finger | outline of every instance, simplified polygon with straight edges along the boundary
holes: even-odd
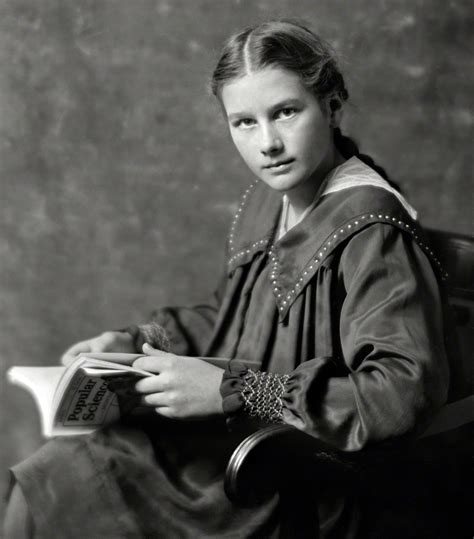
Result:
[[[67,366],[75,360],[80,353],[86,353],[91,351],[90,345],[89,341],[84,341],[77,343],[68,349],[66,351],[61,358],[61,363],[66,366]]]
[[[127,333],[115,331],[107,331],[102,334],[97,338],[92,341],[93,352],[109,352],[118,352],[127,344],[131,344],[132,340],[131,336]]]
[[[139,369],[144,370],[148,372],[155,373],[159,373],[166,369],[168,365],[168,360],[165,356],[170,354],[163,353],[158,351],[156,351],[163,355],[163,357],[157,355],[149,356],[143,356],[136,359],[133,363],[133,367]]]
[[[154,394],[143,395],[140,400],[140,402],[143,406],[154,407],[166,407],[169,405],[169,401],[168,396],[164,393],[152,393]]]
[[[146,394],[158,392],[162,392],[168,389],[168,387],[164,380],[162,374],[154,376],[143,378],[136,382],[134,389],[138,393]]]
[[[170,351],[170,343],[165,329],[154,321],[150,321],[152,322],[138,326],[138,336],[136,340],[137,348],[142,349],[143,344],[147,343],[156,349],[168,352]]]
[[[77,356],[73,355],[70,355],[65,353],[61,358],[61,361],[62,365],[67,366],[70,364],[75,360]]]
[[[80,353],[86,353],[91,351],[90,341],[81,341],[70,347],[65,353],[65,355],[70,356],[76,356]]]
[[[113,351],[114,347],[113,342],[109,337],[105,338],[106,337],[99,337],[91,341],[90,346],[91,352],[95,353],[99,353]]]
[[[107,352],[111,351],[107,345],[101,341],[93,341],[91,342],[90,351],[92,353],[98,353]]]
[[[155,407],[155,412],[160,415],[171,419],[176,419],[177,417],[176,413],[175,412],[172,408],[165,406]]]
[[[143,352],[148,355],[151,356],[155,356],[162,357],[170,354],[161,350],[154,348],[149,344],[145,342],[142,347]]]

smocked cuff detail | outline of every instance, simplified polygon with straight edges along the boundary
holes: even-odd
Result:
[[[248,369],[243,362],[231,361],[225,371],[221,388],[221,393],[223,397],[223,408],[226,416],[231,419],[238,415],[242,415],[265,422],[274,423],[282,421],[284,407],[283,400],[291,375],[281,375]]]
[[[290,376],[251,370],[250,368],[243,377],[243,384],[241,392],[244,403],[244,409],[250,417],[255,417],[266,422],[281,422],[283,417],[283,404],[282,397],[285,392]]]
[[[155,348],[169,353],[171,347],[169,338],[165,329],[160,325],[153,321],[149,322],[151,323],[139,325],[132,325],[120,330],[129,333],[132,337],[135,349],[140,354],[144,343],[148,343]]]

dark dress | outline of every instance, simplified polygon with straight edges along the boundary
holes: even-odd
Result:
[[[424,242],[419,228],[396,197],[383,189],[369,186],[357,187],[323,196],[305,219],[274,243],[281,204],[281,197],[259,182],[245,192],[229,237],[227,271],[217,294],[209,304],[188,308],[163,308],[154,313],[154,320],[166,327],[171,337],[174,354],[233,358],[222,383],[223,404],[228,422],[245,415],[240,388],[245,368],[237,359],[259,360],[262,371],[290,375],[284,400],[283,420],[341,449],[353,451],[398,436],[416,435],[445,401],[449,377],[443,337],[441,305],[436,274],[440,272],[439,263]],[[154,417],[136,426],[115,426],[88,436],[55,439],[13,470],[29,505],[38,532],[46,537],[171,537],[203,538],[279,537],[280,500],[276,497],[258,509],[237,509],[230,504],[223,491],[223,474],[228,459],[240,438],[221,419],[198,422],[175,422]],[[345,504],[344,492],[333,492],[314,500],[314,536],[351,538],[356,531],[357,511]]]

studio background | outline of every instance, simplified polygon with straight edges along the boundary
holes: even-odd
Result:
[[[211,292],[222,267],[225,238],[239,195],[252,179],[230,142],[220,110],[205,87],[221,44],[230,33],[256,21],[282,16],[302,17],[333,44],[340,55],[352,101],[346,109],[343,132],[355,137],[363,151],[373,156],[400,185],[426,226],[472,234],[472,126],[473,64],[469,51],[472,14],[469,0],[317,0],[168,0],[141,1],[115,0],[0,0],[0,301],[2,316],[0,327],[1,432],[0,483],[2,498],[8,482],[7,467],[31,454],[42,442],[37,411],[30,394],[5,384],[5,371],[11,365],[54,365],[66,346],[105,330],[145,320],[153,307],[170,304],[193,304]]]

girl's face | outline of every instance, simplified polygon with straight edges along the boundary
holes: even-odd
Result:
[[[337,154],[334,147],[331,127],[335,127],[335,118],[330,114],[327,100],[321,103],[306,87],[296,73],[282,68],[272,67],[256,71],[225,84],[222,89],[221,98],[227,117],[232,138],[241,156],[252,171],[271,188],[288,194],[291,200],[292,196],[311,202],[324,176],[336,165]]]

